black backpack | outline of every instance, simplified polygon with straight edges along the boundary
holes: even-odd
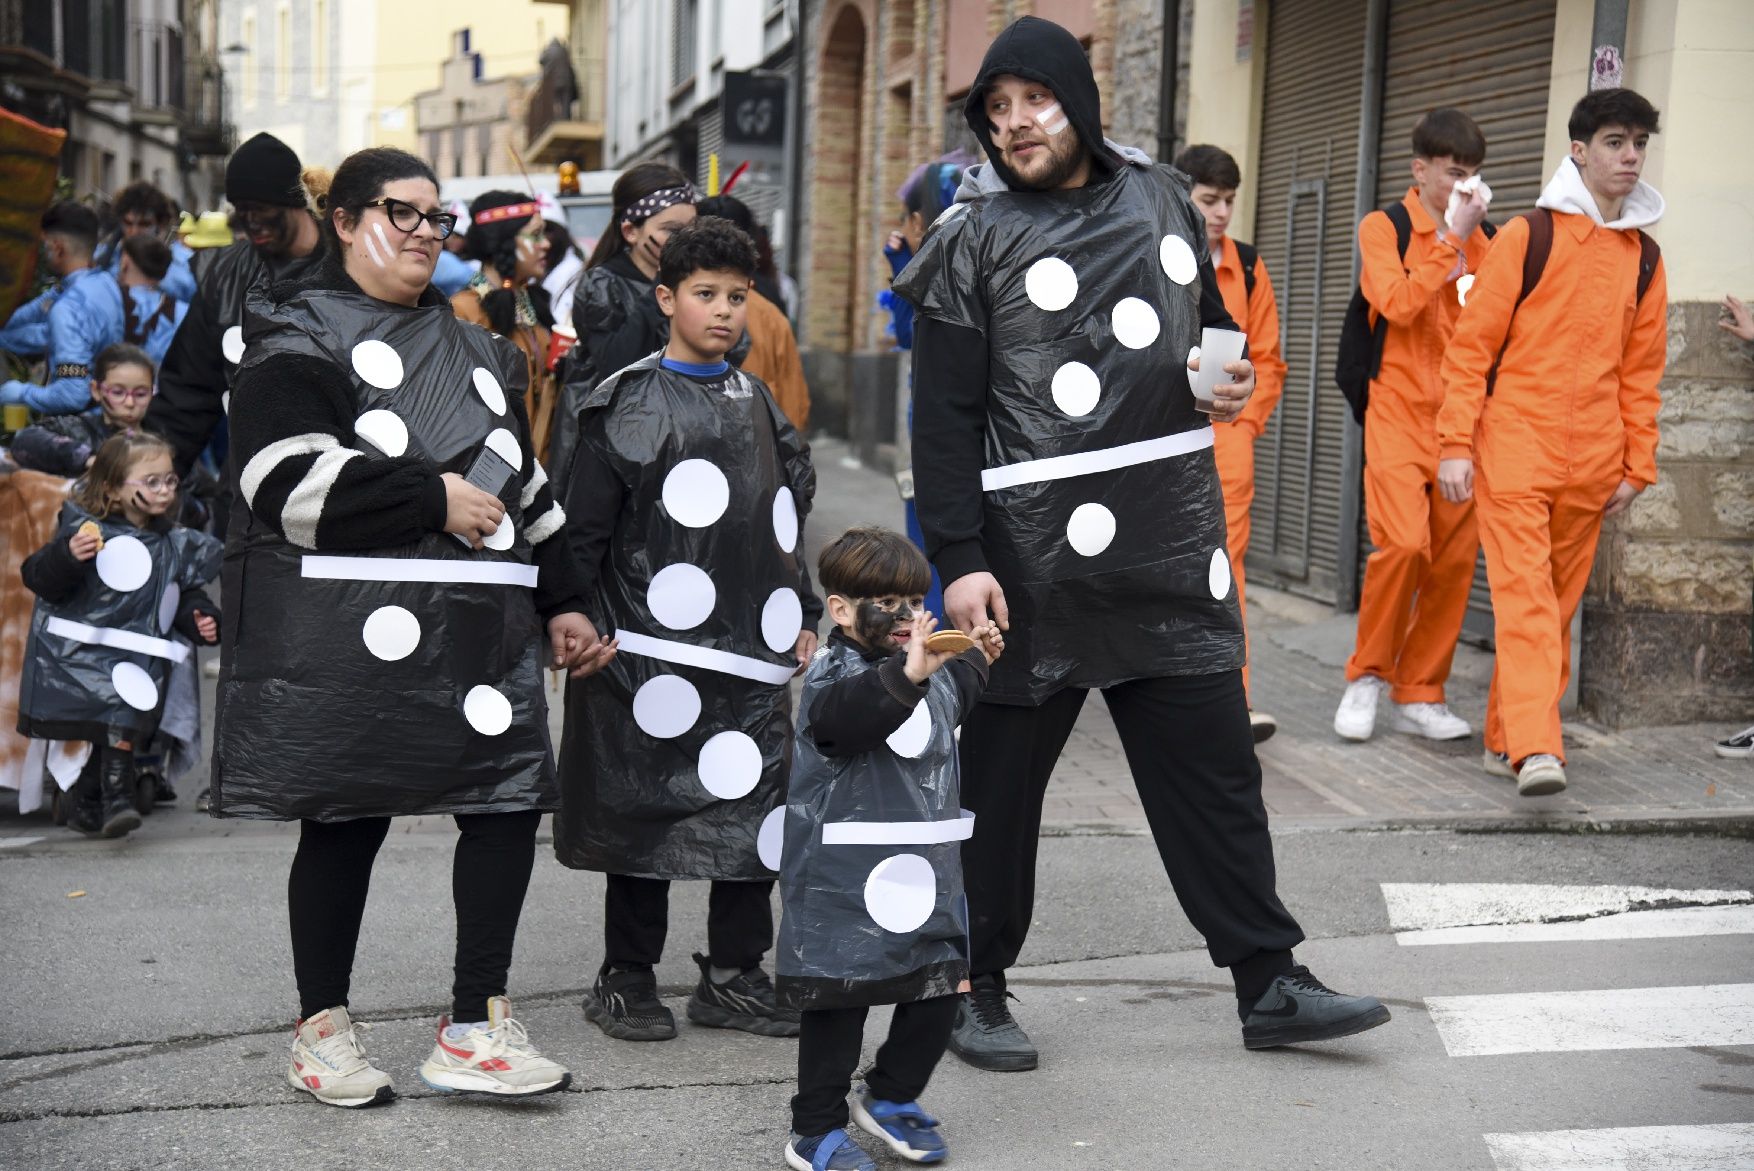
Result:
[[[1334,378],[1351,408],[1356,423],[1363,424],[1369,396],[1369,382],[1379,373],[1388,322],[1380,316],[1373,327],[1370,318],[1370,307],[1359,286],[1354,290],[1341,327]],[[1410,215],[1403,203],[1397,202],[1383,209],[1395,229],[1398,254],[1404,260],[1412,229]],[[1480,227],[1489,241],[1496,234],[1496,227],[1488,221],[1482,221]]]
[[[1242,268],[1245,286],[1245,303],[1250,302],[1257,283],[1256,269],[1258,258],[1258,251],[1252,245],[1232,240]]]

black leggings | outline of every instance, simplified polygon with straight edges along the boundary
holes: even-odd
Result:
[[[868,1009],[863,1006],[802,1012],[798,1055],[798,1093],[792,1098],[793,1132],[806,1138],[846,1126],[849,1114],[847,1096],[859,1059]],[[922,1094],[949,1041],[960,996],[951,995],[896,1005],[887,1037],[865,1075],[865,1082],[876,1100],[910,1103]]]
[[[348,1001],[352,969],[375,856],[388,833],[390,817],[333,822],[302,821],[298,848],[289,874],[288,899],[295,976],[299,991],[301,1020]],[[452,883],[457,922],[452,1017],[461,1023],[487,1020],[487,999],[505,993],[517,927],[533,866],[540,811],[456,815],[460,833],[454,854]]]
[[[667,936],[670,881],[611,874],[605,876],[605,958],[603,968],[651,968],[661,960]],[[774,930],[770,897],[774,884],[773,880],[745,882],[714,880],[710,887],[707,929],[709,962],[718,967],[743,970],[756,966],[773,944]]]

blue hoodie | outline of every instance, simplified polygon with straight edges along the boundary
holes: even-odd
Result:
[[[0,403],[24,403],[43,414],[77,413],[90,405],[91,364],[96,354],[109,345],[125,340],[122,289],[108,272],[95,268],[84,268],[64,276],[47,309],[46,361],[48,381],[45,386],[13,379],[0,384]]]

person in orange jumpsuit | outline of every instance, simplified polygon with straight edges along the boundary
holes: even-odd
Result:
[[[1400,203],[1412,226],[1404,256],[1398,250],[1396,227],[1385,210],[1369,213],[1359,225],[1360,288],[1371,309],[1372,325],[1386,320],[1380,367],[1372,380],[1364,423],[1366,512],[1374,549],[1366,564],[1353,653],[1345,666],[1348,684],[1334,718],[1335,733],[1348,740],[1365,741],[1374,733],[1381,694],[1390,694],[1393,729],[1440,741],[1467,737],[1473,729],[1445,704],[1445,688],[1471,587],[1479,542],[1471,503],[1445,501],[1435,489],[1439,457],[1436,422],[1443,395],[1441,364],[1461,307],[1460,280],[1478,269],[1489,247],[1482,224],[1488,193],[1478,188],[1452,202],[1456,185],[1473,179],[1485,157],[1486,140],[1474,121],[1459,110],[1442,108],[1427,113],[1412,131],[1414,184]]]
[[[1254,446],[1282,395],[1287,366],[1280,355],[1280,325],[1273,286],[1266,267],[1252,248],[1233,242],[1227,234],[1240,184],[1240,170],[1234,158],[1218,146],[1196,145],[1183,150],[1174,165],[1192,179],[1191,199],[1203,215],[1219,290],[1227,311],[1247,335],[1249,354],[1258,375],[1255,395],[1233,423],[1215,426],[1215,454],[1225,506],[1227,529],[1227,550],[1236,584],[1238,601],[1246,616],[1245,561],[1251,530],[1251,508],[1254,495]],[[1277,731],[1276,721],[1267,713],[1254,709],[1251,694],[1250,715],[1255,742],[1263,742]],[[1242,668],[1245,689],[1250,687],[1249,667]]]
[[[1663,199],[1639,178],[1659,112],[1631,90],[1608,89],[1586,95],[1569,116],[1570,152],[1536,203],[1551,222],[1549,254],[1529,290],[1523,266],[1536,228],[1530,216],[1506,224],[1472,288],[1443,366],[1445,397],[1438,426],[1442,455],[1438,481],[1446,501],[1476,500],[1494,606],[1497,654],[1485,736],[1487,770],[1516,777],[1520,794],[1537,797],[1566,788],[1559,703],[1568,683],[1571,620],[1582,598],[1604,517],[1621,511],[1656,478],[1657,418],[1666,348],[1666,279],[1660,258],[1640,237],[1664,213]]]

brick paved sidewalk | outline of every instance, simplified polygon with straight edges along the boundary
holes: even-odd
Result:
[[[1259,586],[1249,589],[1254,701],[1279,720],[1280,732],[1261,748],[1267,803],[1276,827],[1408,825],[1524,829],[1670,824],[1754,827],[1754,762],[1716,758],[1711,743],[1734,730],[1716,724],[1608,731],[1572,720],[1565,725],[1570,789],[1550,798],[1518,799],[1512,782],[1482,772],[1480,737],[1439,744],[1385,731],[1366,744],[1344,743],[1332,731],[1333,712],[1344,686],[1342,668],[1351,648],[1354,617]],[[1094,696],[1087,704],[1049,787],[1043,823],[1054,832],[1145,828],[1143,813],[1106,706]],[[901,525],[901,508],[889,477],[848,460],[844,443],[817,441],[814,452],[820,483],[816,511],[807,527],[812,551],[855,522]],[[1480,729],[1492,655],[1466,645],[1459,649],[1448,692],[1452,709]]]

